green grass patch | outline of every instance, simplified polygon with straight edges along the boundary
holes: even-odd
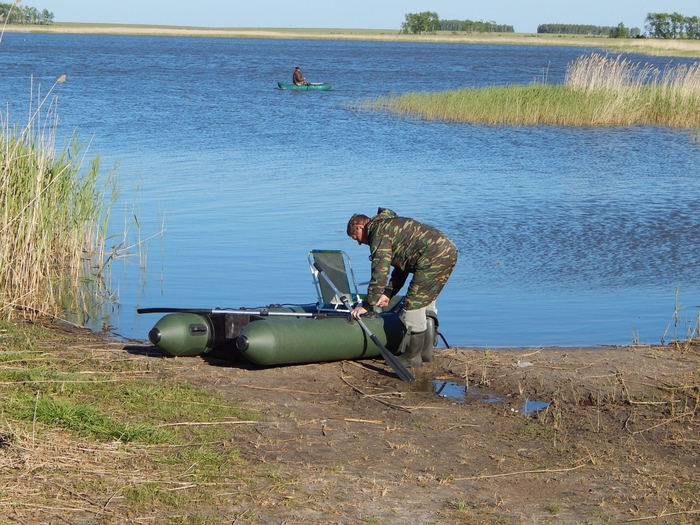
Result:
[[[388,96],[356,102],[353,107],[360,109],[387,111],[394,114],[437,121],[474,123],[492,125],[614,126],[650,125],[689,129],[700,127],[700,62],[690,66],[680,65],[662,72],[650,67],[632,63],[619,57],[611,58],[594,54],[580,58],[569,65],[566,83],[561,85],[541,84],[497,86]]]
[[[58,426],[105,441],[117,440],[126,443],[137,441],[148,443],[163,443],[172,442],[176,439],[171,433],[157,428],[147,423],[132,423],[111,417],[103,411],[88,404],[76,402],[69,399],[53,399],[42,396],[37,401],[33,414],[25,405],[21,419],[38,421],[47,426]]]
[[[45,329],[40,324],[8,322],[0,320],[0,380],[1,418],[0,441],[3,453],[17,464],[32,468],[29,476],[23,467],[7,472],[7,482],[13,489],[2,496],[4,503],[14,505],[26,512],[37,506],[51,505],[55,499],[73,495],[84,503],[86,494],[100,509],[109,501],[109,511],[123,518],[137,513],[158,516],[162,523],[204,524],[224,522],[225,509],[259,492],[284,491],[297,481],[273,467],[256,469],[246,462],[235,443],[250,430],[229,422],[260,420],[260,413],[231,404],[220,392],[197,387],[178,377],[163,377],[151,368],[167,371],[174,363],[166,360],[153,368],[151,359],[122,352],[120,345],[86,331],[78,335]]]
[[[6,418],[38,425],[44,430],[55,428],[67,429],[81,436],[103,441],[139,442],[152,444],[189,442],[194,439],[210,441],[227,436],[226,422],[239,420],[254,421],[260,417],[257,412],[242,409],[229,403],[216,393],[197,388],[180,380],[144,379],[141,361],[128,359],[115,363],[90,356],[61,351],[61,338],[37,325],[18,325],[0,320],[0,392],[3,398],[3,411]],[[210,426],[199,423],[222,423]]]

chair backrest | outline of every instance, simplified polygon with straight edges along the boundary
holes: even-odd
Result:
[[[309,262],[314,284],[317,290],[319,311],[348,311],[339,297],[326,281],[319,274],[313,263],[318,264],[322,270],[340,292],[353,304],[357,303],[360,299],[360,295],[349,258],[345,252],[338,250],[311,250],[308,255]]]

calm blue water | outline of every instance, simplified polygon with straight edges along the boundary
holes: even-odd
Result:
[[[658,343],[673,315],[676,289],[680,285],[681,337],[700,306],[700,176],[700,149],[689,132],[650,128],[575,129],[535,127],[492,127],[425,122],[348,109],[351,102],[388,93],[529,82],[546,77],[548,82],[562,82],[566,64],[590,49],[389,43],[19,34],[6,34],[0,46],[0,100],[7,103],[11,122],[26,120],[31,76],[44,93],[62,73],[68,80],[56,88],[59,99],[59,135],[67,141],[75,129],[106,169],[117,163],[124,192],[113,214],[115,232],[122,231],[125,217],[138,216],[140,229],[130,228],[129,241],[156,234],[164,223],[165,233],[145,243],[145,269],[136,255],[115,263],[112,278],[119,300],[107,321],[126,337],[144,339],[159,316],[136,316],[136,306],[235,307],[316,300],[305,255],[312,248],[344,249],[351,256],[359,281],[368,279],[367,247],[359,247],[344,234],[347,220],[354,211],[372,215],[380,205],[437,226],[454,239],[461,253],[458,265],[439,301],[441,330],[451,345],[501,346],[625,344],[635,336],[642,342]],[[311,82],[334,81],[329,92],[288,92],[275,89],[277,80],[288,80],[297,64]],[[663,66],[669,58],[631,57]]]

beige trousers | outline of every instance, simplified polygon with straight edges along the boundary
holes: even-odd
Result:
[[[408,310],[402,309],[399,316],[401,320],[407,328],[409,333],[417,333],[425,331],[427,328],[427,315],[437,318],[437,311],[436,302],[434,301],[424,307],[412,310]]]

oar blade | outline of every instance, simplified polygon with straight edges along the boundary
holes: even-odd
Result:
[[[409,382],[414,381],[415,378],[405,367],[377,338],[374,334],[369,334],[372,341],[376,344],[385,360],[390,366],[400,379]]]

